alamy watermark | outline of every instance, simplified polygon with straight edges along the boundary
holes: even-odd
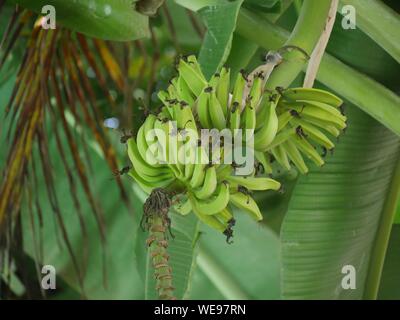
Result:
[[[40,12],[44,15],[43,16],[41,19],[41,25],[43,29],[56,29],[56,10],[54,6],[50,5],[46,5],[42,7],[42,11]]]
[[[341,13],[343,16],[341,24],[343,29],[347,30],[352,29],[356,29],[356,9],[354,6],[350,5],[346,5],[342,7],[341,12]]]
[[[55,290],[56,288],[56,270],[54,266],[50,265],[44,265],[42,268],[41,272],[43,276],[41,283],[41,287],[45,290]]]
[[[352,265],[345,265],[344,267],[343,265],[341,272],[346,275],[342,278],[341,285],[344,290],[348,290],[350,289],[355,290],[356,288],[356,270],[354,266]]]

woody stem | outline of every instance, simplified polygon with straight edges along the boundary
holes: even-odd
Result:
[[[162,218],[159,214],[155,213],[149,220],[149,226],[150,224],[148,242],[149,248],[149,252],[154,270],[154,274],[156,281],[156,287],[160,300],[174,300],[174,288],[172,282],[172,270],[168,263],[169,257],[167,252],[168,242],[166,238],[166,227]]]

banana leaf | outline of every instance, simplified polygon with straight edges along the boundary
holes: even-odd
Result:
[[[41,14],[42,8],[46,5],[53,5],[56,11],[56,22],[65,27],[92,37],[108,40],[121,41],[135,40],[149,36],[148,21],[148,17],[141,14],[136,11],[134,6],[136,1],[126,0],[79,0],[75,1],[55,0],[11,0],[15,3]]]
[[[144,289],[142,280],[137,270],[137,260],[134,247],[135,231],[139,222],[137,214],[141,210],[140,201],[133,191],[130,191],[131,199],[133,206],[133,212],[129,212],[120,200],[119,191],[113,177],[103,158],[98,155],[96,151],[92,149],[91,162],[97,173],[91,177],[91,184],[98,197],[99,205],[103,208],[106,230],[106,244],[102,244],[96,221],[93,215],[80,187],[76,191],[84,217],[84,221],[86,228],[86,234],[82,232],[80,221],[75,211],[67,176],[64,172],[63,164],[58,156],[53,158],[53,169],[56,174],[56,190],[60,206],[63,210],[63,222],[83,279],[83,287],[80,283],[77,271],[68,252],[61,229],[60,225],[56,220],[55,214],[47,198],[46,184],[41,176],[38,177],[38,189],[34,191],[39,195],[41,218],[34,210],[32,215],[27,203],[22,212],[22,221],[24,236],[24,247],[27,254],[38,261],[42,265],[51,265],[55,267],[57,276],[61,278],[67,285],[87,299],[140,299],[144,297]],[[51,154],[59,154],[54,138],[49,142]]]
[[[384,266],[380,285],[378,298],[381,300],[400,300],[400,272],[399,274],[400,266],[400,225],[394,224],[392,228],[389,245],[387,250],[385,262]]]
[[[327,159],[327,164],[321,169],[313,168],[307,176],[300,177],[293,194],[281,229],[282,251],[282,296],[288,299],[367,299],[376,298],[379,284],[380,272],[386,249],[385,239],[390,233],[394,201],[398,192],[398,170],[400,151],[400,140],[395,134],[361,111],[354,105],[347,103],[348,130],[338,143],[333,156]],[[338,19],[327,50],[344,62],[384,83],[389,88],[398,88],[398,73],[399,65],[373,41],[358,30],[346,31],[342,30]],[[356,272],[356,289],[345,289],[342,285],[342,281],[346,274],[343,268],[348,265],[353,266]],[[362,55],[354,56],[354,52],[362,52]],[[386,298],[391,295],[387,290]],[[383,104],[376,108],[385,108]],[[393,260],[389,254],[388,259]]]
[[[398,137],[353,106],[348,108],[349,128],[345,135],[338,144],[333,157],[329,158],[327,164],[321,169],[313,168],[308,175],[299,179],[281,229],[282,253],[282,296],[287,299],[363,299],[369,269],[375,258],[371,256],[380,222],[384,219],[384,211],[385,201],[390,189],[393,174],[399,159],[400,146]],[[343,277],[342,268],[347,265],[353,265],[356,271],[356,290],[345,290],[341,285]]]
[[[223,2],[218,5],[202,8],[199,12],[207,27],[207,32],[199,54],[199,61],[206,79],[209,79],[225,62],[228,57],[231,48],[233,33],[236,27],[236,22],[239,10],[244,0],[238,0],[233,2]]]
[[[280,245],[278,236],[269,228],[251,219],[245,212],[238,210],[234,212],[236,222],[234,233],[233,244],[227,244],[224,240],[222,235],[208,228],[203,228],[199,243],[199,252],[189,295],[189,299],[209,299],[213,298],[232,299],[280,299]],[[203,285],[204,280],[208,285]]]

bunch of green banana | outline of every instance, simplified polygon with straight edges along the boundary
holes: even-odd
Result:
[[[234,176],[234,165],[218,163],[213,164],[204,146],[199,143],[199,128],[191,108],[185,101],[181,100],[182,94],[177,90],[173,99],[169,97],[164,100],[166,104],[157,115],[150,114],[138,131],[136,138],[131,138],[127,141],[128,153],[132,166],[129,174],[145,192],[149,193],[156,188],[164,188],[171,191],[175,194],[174,203],[174,210],[183,215],[193,212],[201,221],[226,235],[228,241],[232,235],[232,228],[235,222],[232,212],[232,206],[242,209],[258,221],[262,219],[259,208],[247,190],[279,190],[281,187],[280,183],[268,177],[259,177],[254,175],[247,177]],[[172,82],[179,83],[178,79]]]
[[[337,137],[346,126],[346,118],[339,110],[343,101],[334,95],[322,90],[298,88],[285,90],[278,88],[272,92],[265,90],[266,78],[262,71],[253,73],[248,76],[242,71],[236,76],[231,92],[231,75],[229,69],[224,68],[207,82],[195,57],[191,56],[180,59],[177,68],[178,74],[171,82],[166,91],[159,92],[158,96],[164,105],[158,114],[150,114],[140,128],[136,137],[128,140],[128,153],[133,166],[129,173],[145,192],[149,193],[155,188],[165,188],[176,193],[174,209],[183,216],[193,212],[201,221],[226,235],[229,239],[232,235],[232,228],[235,222],[232,212],[232,206],[240,208],[247,212],[258,221],[262,219],[260,210],[248,191],[255,190],[280,190],[280,183],[264,175],[259,175],[255,170],[249,176],[235,176],[233,164],[214,163],[203,144],[199,143],[201,129],[235,130],[240,129],[251,130],[254,138],[254,153],[256,158],[262,165],[266,174],[273,174],[271,163],[273,159],[285,169],[290,169],[292,162],[302,174],[308,171],[303,155],[320,166],[325,162],[315,148],[333,149],[334,145],[324,132]],[[219,158],[224,159],[223,151],[219,151]]]
[[[270,154],[283,167],[289,171],[292,163],[302,174],[308,173],[308,168],[303,158],[303,156],[314,162],[317,166],[321,166],[325,163],[323,158],[328,150],[333,150],[335,146],[328,135],[338,138],[341,133],[347,126],[347,118],[342,113],[341,109],[343,102],[340,98],[326,91],[322,90],[305,88],[283,89],[277,88],[278,92],[270,107],[275,109],[276,115],[272,117],[265,116],[266,122],[269,118],[274,125],[269,125],[273,127],[277,126],[277,132],[275,137],[270,144],[256,143],[261,139],[257,139],[257,132],[255,145],[256,149]],[[261,131],[268,131],[262,127]],[[263,117],[260,117],[260,122],[262,122]],[[265,138],[260,140],[265,142]],[[320,148],[322,155],[318,151]]]
[[[338,137],[346,127],[346,117],[341,110],[343,102],[340,98],[326,91],[312,88],[293,88],[287,89],[277,88],[273,91],[265,91],[265,84],[267,80],[262,67],[258,68],[248,76],[242,71],[237,75],[231,92],[231,79],[230,70],[224,67],[207,82],[194,56],[190,56],[185,59],[181,59],[178,66],[178,77],[173,80],[167,91],[159,93],[161,100],[168,106],[168,102],[178,97],[188,102],[193,110],[194,116],[201,128],[215,128],[221,130],[228,127],[233,131],[237,129],[254,131],[254,146],[256,159],[263,165],[265,172],[269,174],[273,173],[271,163],[274,159],[283,169],[290,170],[292,163],[303,175],[309,171],[304,158],[308,158],[318,166],[324,165],[323,155],[329,150],[333,150],[334,144],[328,136]]]

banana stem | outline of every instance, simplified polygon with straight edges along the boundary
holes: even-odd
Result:
[[[323,32],[331,5],[331,1],[327,0],[322,0],[318,1],[312,0],[305,0],[301,9],[299,17],[295,26],[289,38],[283,46],[295,48],[283,55],[284,61],[273,73],[268,81],[267,86],[268,89],[273,89],[278,86],[285,87],[289,86],[302,70],[307,61],[304,52],[310,56]],[[294,49],[299,48],[299,50]]]
[[[250,63],[251,59],[256,53],[259,47],[256,43],[248,40],[236,32],[235,32],[229,57],[226,64],[231,68],[231,74],[237,74],[239,71]],[[282,0],[281,5],[281,9],[279,13],[269,13],[265,15],[268,20],[273,23],[276,23],[282,15],[283,15],[293,2],[293,0]]]
[[[379,226],[377,232],[374,244],[370,258],[370,265],[365,283],[364,298],[369,300],[373,300],[377,299],[381,277],[390,236],[391,230],[396,212],[400,194],[400,157],[394,173],[389,193],[386,199]]]
[[[149,247],[149,256],[154,270],[154,274],[156,281],[156,289],[161,300],[175,300],[173,283],[172,282],[172,269],[169,264],[169,256],[167,251],[168,243],[167,233],[170,226],[170,220],[168,216],[168,212],[171,205],[170,195],[166,190],[158,188],[159,189],[154,189],[144,204],[144,212],[142,224],[149,232],[149,236],[147,240],[147,244]]]
[[[149,229],[149,236],[147,242],[149,246],[149,253],[152,263],[156,280],[156,289],[161,300],[174,300],[174,288],[172,282],[172,270],[168,263],[169,257],[167,252],[168,242],[165,236],[166,231],[162,218],[158,215],[156,215],[148,222],[152,225]]]

